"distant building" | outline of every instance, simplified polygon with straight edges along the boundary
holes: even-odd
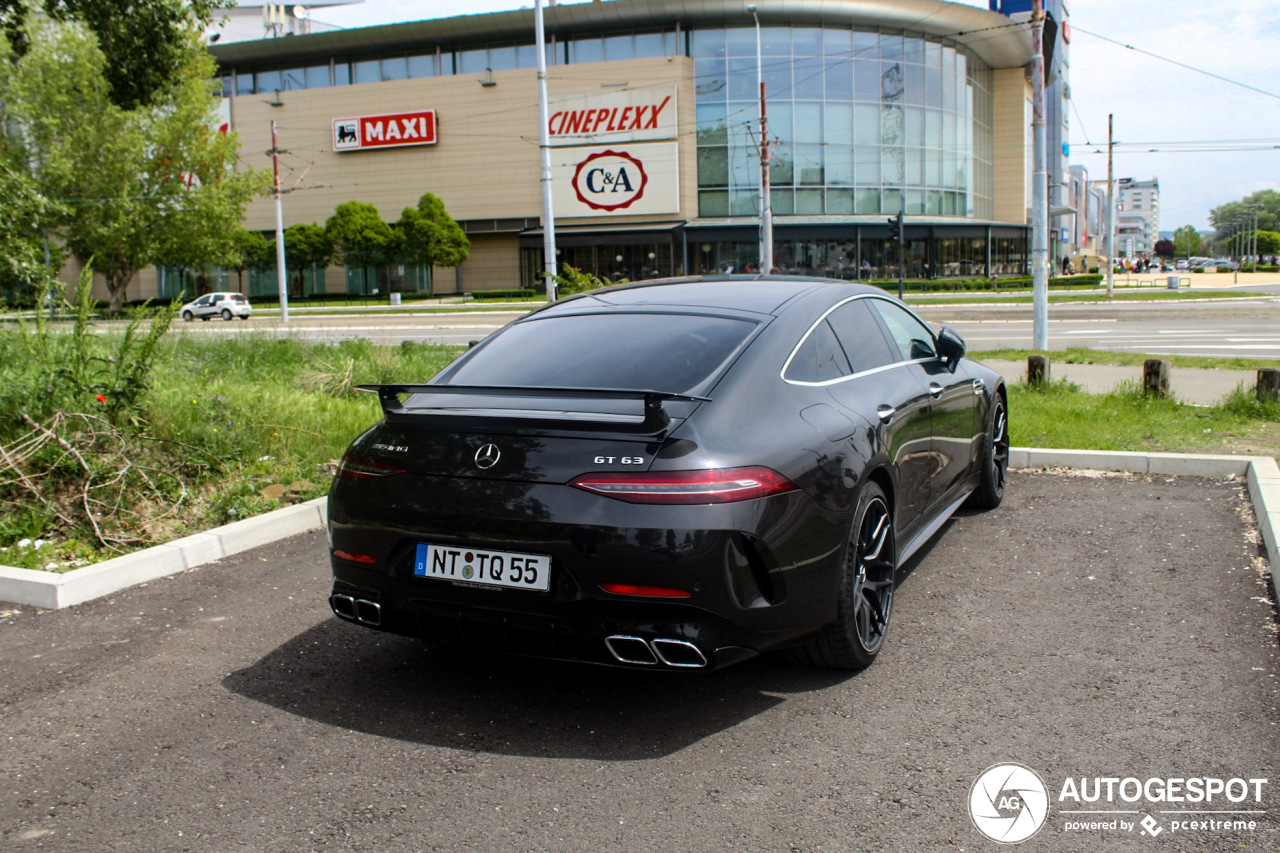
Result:
[[[1117,180],[1117,254],[1133,257],[1153,254],[1155,242],[1159,239],[1159,178],[1139,182],[1129,177]]]
[[[1048,173],[1048,191],[1050,246],[1050,257],[1060,263],[1062,256],[1076,254],[1079,247],[1070,242],[1078,229],[1071,221],[1080,211],[1072,202],[1069,141],[1070,137],[1069,106],[1071,100],[1069,49],[1071,38],[1067,0],[1044,0],[1046,19],[1044,33],[1045,77],[1046,165]],[[1033,4],[1031,0],[989,0],[989,8],[1019,22],[1030,21]]]
[[[314,20],[313,8],[362,4],[365,0],[314,0],[305,4],[270,3],[259,0],[245,0],[230,8],[220,8],[215,11],[213,22],[206,34],[211,43],[229,43],[309,34],[337,30],[337,26]]]

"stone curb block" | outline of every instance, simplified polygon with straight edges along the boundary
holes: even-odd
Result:
[[[0,566],[0,601],[49,609],[61,609],[104,596],[128,587],[178,573],[265,544],[323,527],[327,521],[327,498],[319,498],[299,505],[288,507],[141,551],[61,574]]]

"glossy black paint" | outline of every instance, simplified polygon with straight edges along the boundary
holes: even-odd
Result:
[[[801,383],[783,377],[796,348],[831,310],[851,300],[891,300],[876,288],[826,280],[734,277],[664,281],[610,288],[557,302],[495,333],[440,374],[431,384],[445,385],[513,326],[568,314],[603,316],[703,314],[751,321],[751,331],[728,359],[694,387],[644,389],[707,397],[707,402],[676,400],[662,404],[669,423],[657,432],[507,415],[493,410],[533,405],[506,391],[490,400],[450,393],[412,395],[352,444],[348,455],[405,472],[377,479],[336,479],[329,498],[330,548],[373,560],[366,565],[333,556],[334,592],[381,605],[379,630],[525,654],[618,665],[603,643],[610,634],[688,640],[717,668],[763,651],[801,643],[835,620],[839,579],[861,487],[873,478],[890,501],[899,547],[920,538],[940,515],[976,486],[980,472],[989,407],[1003,388],[999,375],[963,357],[963,343],[954,334],[921,342],[942,355],[903,359],[829,383]],[[686,471],[765,466],[794,482],[796,490],[752,500],[710,505],[655,505],[627,503],[566,485],[578,475],[616,471]],[[553,574],[549,592],[484,588],[413,576],[414,549],[421,542],[550,556]],[[686,598],[645,598],[607,593],[604,582],[685,590]],[[640,412],[634,401],[601,400],[591,410],[617,415]],[[490,442],[502,450],[497,464],[481,471],[474,457]],[[866,329],[892,342],[889,328],[878,319]]]

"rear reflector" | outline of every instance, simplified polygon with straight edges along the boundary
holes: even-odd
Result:
[[[618,473],[587,474],[574,478],[569,485],[609,497],[633,503],[662,504],[706,504],[725,503],[753,499],[794,490],[796,486],[776,472],[762,466],[730,469],[678,472]]]
[[[622,595],[663,598],[684,598],[692,596],[690,592],[678,589],[615,583],[601,584],[601,588],[607,592]]]
[[[349,453],[344,455],[336,473],[337,478],[353,480],[376,479],[405,473],[405,469],[353,457]]]
[[[340,550],[333,550],[333,555],[340,559],[352,562],[364,564],[373,564],[377,562],[374,556]]]

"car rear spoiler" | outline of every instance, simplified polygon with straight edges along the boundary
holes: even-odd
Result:
[[[475,386],[415,384],[367,384],[356,386],[357,390],[376,393],[386,415],[436,414],[484,417],[502,417],[562,424],[570,421],[574,426],[655,434],[666,429],[672,420],[663,407],[663,402],[708,402],[710,398],[685,394],[649,390],[542,387]],[[407,408],[401,399],[403,395],[417,394],[555,399],[594,399],[639,400],[644,404],[642,414],[638,416],[600,412],[587,412],[541,409],[495,408],[448,406]]]

